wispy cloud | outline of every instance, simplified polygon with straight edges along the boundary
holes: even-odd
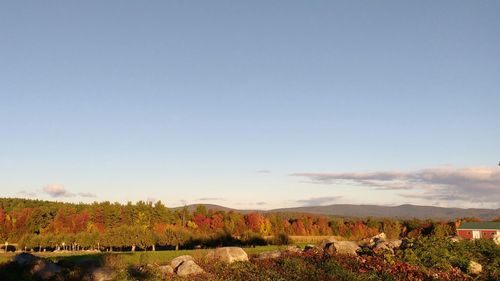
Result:
[[[201,197],[203,198],[198,198],[197,201],[224,201],[227,199],[216,197]]]
[[[33,197],[37,197],[38,195],[39,194],[35,192],[31,192],[23,190],[17,193],[23,196],[33,198]]]
[[[405,172],[399,171],[387,171],[363,173],[295,173],[291,176],[304,177],[315,183],[336,185],[339,184],[348,184],[362,186],[367,186],[375,189],[394,190],[409,190],[418,191],[419,193],[414,192],[410,194],[403,193],[398,195],[406,198],[425,199],[430,199],[448,201],[460,200],[474,202],[500,202],[500,168],[496,167],[478,167],[458,168],[450,166],[446,166]]]
[[[81,192],[77,194],[79,195],[78,196],[82,197],[91,198],[96,198],[97,196],[95,194],[87,192]]]
[[[269,170],[263,169],[261,170],[257,170],[256,173],[267,174],[271,173],[271,171]]]
[[[326,197],[312,197],[308,199],[304,199],[296,200],[295,202],[303,204],[305,206],[317,206],[326,204],[330,204],[342,198],[342,196],[328,196]]]

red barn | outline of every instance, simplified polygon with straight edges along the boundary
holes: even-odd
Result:
[[[500,222],[463,222],[457,230],[457,235],[466,238],[470,239],[489,238],[493,238],[495,234],[500,235]]]

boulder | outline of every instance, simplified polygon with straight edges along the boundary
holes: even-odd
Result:
[[[375,252],[386,251],[393,252],[394,254],[394,250],[399,248],[403,242],[402,240],[393,240],[389,241],[384,241],[377,244],[373,249]]]
[[[30,273],[34,276],[44,280],[48,279],[52,279],[54,277],[62,271],[62,268],[58,265],[52,262],[42,259],[38,259],[32,267],[30,271]]]
[[[223,248],[218,248],[213,251],[209,252],[207,256],[208,259],[211,259],[220,261],[228,263],[231,263],[239,261],[249,261],[248,256],[246,252],[241,248],[237,247],[221,247]]]
[[[497,235],[496,233],[493,237],[493,240],[496,245],[500,245],[500,233],[499,235],[497,231]]]
[[[40,258],[28,253],[22,253],[17,255],[12,258],[12,262],[18,264],[16,265],[25,266],[31,266],[35,264],[37,260],[41,259]]]
[[[172,266],[168,265],[161,265],[163,266],[159,266],[158,269],[163,275],[170,275],[174,274],[174,268]]]
[[[23,267],[29,268],[30,274],[38,278],[43,279],[50,279],[54,277],[62,271],[62,268],[58,265],[52,262],[36,256],[26,253],[22,253],[13,257],[12,262],[17,264]]]
[[[186,260],[179,265],[176,272],[178,276],[183,277],[191,275],[195,275],[204,273],[205,271],[192,260]]]
[[[194,259],[189,255],[184,255],[174,258],[171,262],[171,267],[173,268],[174,272],[183,262],[188,261],[194,261]]]
[[[93,271],[91,275],[92,275],[92,281],[111,281],[115,279],[115,272],[112,268],[108,267],[101,267],[94,270]]]
[[[281,251],[277,250],[273,250],[275,251],[271,251],[261,252],[257,257],[257,259],[274,259],[278,258],[282,255]]]
[[[332,237],[331,238],[322,240],[322,241],[318,243],[316,247],[323,249],[324,249],[329,245],[333,243],[338,241],[338,240]]]
[[[335,241],[337,242],[332,242],[325,245],[323,249],[327,254],[332,255],[336,253],[341,254],[357,256],[357,251],[361,249],[360,248],[358,244],[354,242],[350,241]]]
[[[470,261],[469,265],[468,272],[472,274],[480,274],[482,271],[482,265],[476,262],[472,261]]]

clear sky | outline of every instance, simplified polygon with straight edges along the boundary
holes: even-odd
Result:
[[[393,205],[406,203],[466,207],[500,207],[500,1],[123,1],[0,1],[0,196],[38,198],[67,201],[114,201],[161,200],[169,206],[201,202],[240,208],[270,208],[332,203],[375,204]]]

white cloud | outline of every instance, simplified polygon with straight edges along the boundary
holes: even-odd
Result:
[[[50,184],[44,187],[43,188],[43,192],[54,198],[63,197],[73,197],[76,195],[74,194],[69,192],[65,189],[64,185],[60,184]]]
[[[42,188],[43,193],[44,193],[54,198],[66,197],[64,198],[80,196],[79,197],[95,198],[97,196],[93,194],[88,192],[73,193],[68,191],[62,184],[50,184]]]
[[[339,184],[347,184],[370,187],[374,189],[391,190],[411,190],[411,193],[401,193],[398,195],[406,198],[447,201],[484,202],[492,202],[498,204],[500,201],[500,168],[496,167],[476,167],[458,168],[450,166],[446,166],[405,172],[399,171],[384,171],[364,173],[295,173],[291,176],[303,177],[315,183],[336,185]]]

